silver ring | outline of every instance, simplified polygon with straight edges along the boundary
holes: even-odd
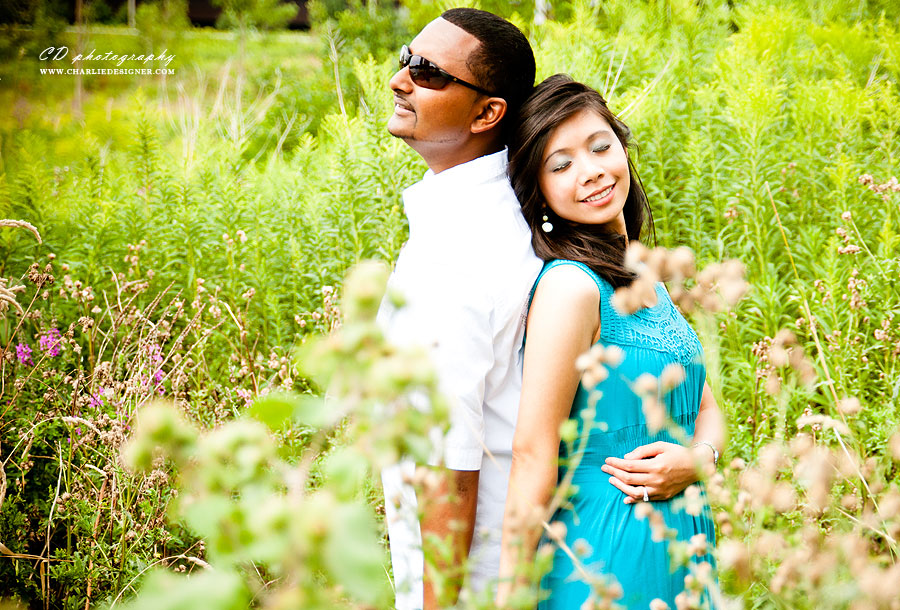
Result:
[[[643,500],[644,502],[648,502],[650,501],[648,493],[646,486],[642,486],[643,494]]]

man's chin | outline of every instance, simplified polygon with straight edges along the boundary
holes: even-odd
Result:
[[[408,121],[394,114],[388,119],[387,126],[387,130],[391,135],[405,140],[408,139],[413,139],[413,130]]]

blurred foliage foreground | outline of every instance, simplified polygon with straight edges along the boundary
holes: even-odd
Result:
[[[419,359],[384,347],[366,316],[378,298],[371,266],[346,286],[341,278],[361,259],[393,260],[406,235],[398,194],[425,170],[417,156],[383,130],[392,99],[385,85],[396,64],[382,35],[366,50],[367,8],[338,14],[322,39],[323,64],[308,92],[291,65],[247,71],[260,47],[248,43],[244,60],[189,72],[129,95],[104,97],[89,86],[82,119],[52,112],[21,112],[1,129],[0,218],[25,219],[34,226],[0,226],[0,596],[36,607],[73,608],[130,603],[155,607],[210,607],[388,607],[390,574],[377,524],[381,508],[371,469],[400,452],[422,455],[421,433],[441,417],[402,408],[403,388],[433,386]],[[742,260],[750,290],[734,307],[691,315],[709,358],[710,382],[729,420],[731,439],[719,473],[705,483],[718,526],[717,560],[723,607],[898,609],[898,397],[900,393],[900,263],[898,159],[900,155],[900,32],[875,3],[727,2],[612,2],[553,4],[557,17],[537,26],[521,21],[536,51],[540,78],[562,70],[599,88],[630,125],[641,148],[637,162],[653,208],[661,245],[688,245],[708,270],[724,258]],[[711,576],[701,570],[686,586],[685,608]],[[427,3],[403,2],[414,19],[441,12]],[[596,607],[612,607],[616,591],[597,586]],[[690,281],[714,287],[725,276],[710,272]],[[677,557],[705,552],[706,541],[692,541]],[[11,95],[20,110],[29,102],[27,86]],[[469,607],[490,607],[489,601],[468,596]]]

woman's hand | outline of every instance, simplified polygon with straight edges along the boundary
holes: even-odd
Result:
[[[630,504],[644,499],[644,489],[650,500],[667,500],[699,480],[698,469],[713,464],[713,455],[709,447],[702,445],[692,448],[688,448],[678,444],[660,441],[641,446],[626,454],[623,459],[611,457],[607,458],[601,469],[612,477],[608,481],[614,486],[626,494],[625,503]]]

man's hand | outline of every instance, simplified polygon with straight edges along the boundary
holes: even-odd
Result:
[[[473,538],[480,471],[460,471],[441,469],[438,484],[426,489],[422,495],[422,519],[421,523],[425,560],[424,595],[424,610],[435,610],[455,605],[462,579],[445,578],[458,573],[465,564]],[[431,542],[436,539],[440,542],[439,546]],[[438,580],[442,581],[441,586],[436,586]]]
[[[608,482],[626,494],[625,503],[630,504],[644,499],[644,488],[650,500],[667,500],[699,480],[699,469],[713,464],[713,455],[710,449],[705,445],[689,448],[673,443],[660,441],[641,446],[625,455],[624,459],[608,457],[601,469],[612,476]]]

